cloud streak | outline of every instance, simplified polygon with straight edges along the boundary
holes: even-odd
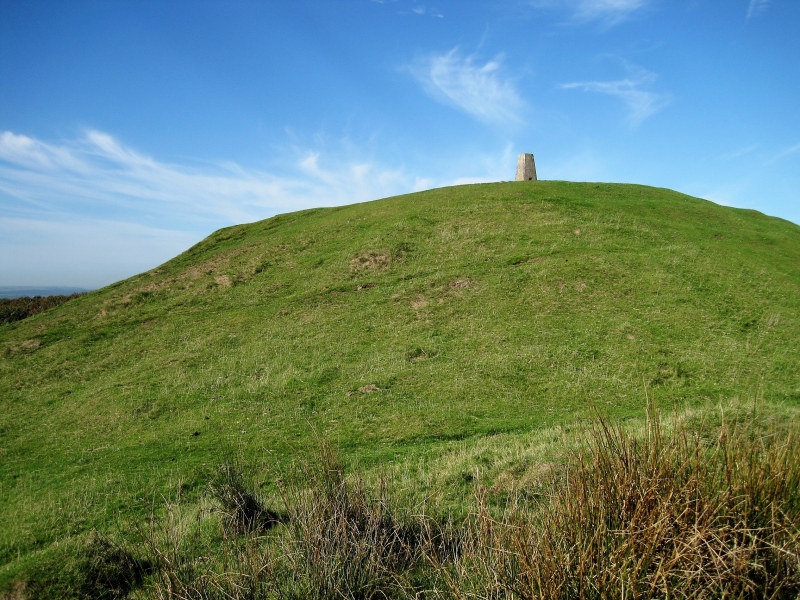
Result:
[[[398,11],[399,14],[411,14],[411,13],[422,16],[426,16],[440,18],[444,18],[444,14],[440,11],[438,9],[414,2],[410,8]],[[373,2],[379,4],[387,4],[387,0],[370,0]],[[388,3],[393,4],[399,0],[388,0]]]
[[[502,55],[483,63],[478,62],[474,56],[462,56],[455,48],[444,54],[434,54],[406,68],[417,80],[426,92],[439,102],[456,108],[485,123],[505,125],[519,124],[523,121],[522,114],[525,108],[525,104],[511,79],[502,75]]]
[[[106,132],[91,130],[74,139],[50,142],[9,131],[0,133],[0,283],[7,285],[70,285],[94,288],[148,269],[169,259],[219,227],[266,218],[278,213],[320,206],[337,206],[462,182],[499,180],[513,178],[513,158],[510,145],[501,153],[448,159],[446,169],[432,167],[440,177],[410,176],[403,167],[387,167],[378,161],[358,159],[359,151],[347,140],[326,150],[302,148],[287,150],[278,159],[282,165],[271,172],[247,168],[232,162],[180,164],[163,162],[132,148]],[[324,149],[324,139],[315,143]]]
[[[775,156],[768,162],[775,162],[787,156],[800,152],[800,143],[786,149],[779,153]]]
[[[334,206],[388,196],[412,189],[415,180],[397,169],[387,169],[371,162],[330,159],[319,152],[297,151],[283,174],[277,175],[228,163],[191,166],[161,162],[128,147],[107,133],[91,130],[79,138],[55,144],[7,131],[0,134],[0,255],[26,257],[18,261],[0,262],[0,280],[13,280],[28,284],[68,284],[94,286],[152,267],[219,227],[265,218],[279,213],[317,206]],[[33,281],[19,277],[42,270],[34,258],[40,249],[56,257],[74,252],[73,261],[90,266],[91,275],[84,269],[82,279],[59,280],[66,271],[52,266],[48,279]],[[119,264],[116,277],[107,276]],[[76,238],[96,240],[78,244]]]
[[[748,19],[756,17],[763,13],[768,7],[772,0],[751,0],[748,6],[747,15]]]
[[[759,144],[753,144],[748,146],[747,146],[726,154],[720,157],[723,160],[734,160],[750,154],[759,148]]]
[[[439,11],[435,9],[421,5],[417,5],[411,8],[411,12],[423,16],[429,16],[439,18],[444,18],[444,15]]]
[[[330,205],[368,199],[384,193],[390,193],[407,183],[401,171],[380,168],[371,163],[339,162],[325,169],[321,165],[320,153],[306,151],[293,167],[293,173],[281,176],[257,170],[249,170],[230,162],[196,167],[160,162],[124,145],[107,133],[91,130],[80,138],[59,144],[52,144],[8,131],[0,134],[0,191],[18,201],[12,206],[4,202],[4,212],[18,210],[79,211],[82,206],[103,211],[149,211],[156,215],[175,216],[182,222],[228,221],[237,222],[261,218],[278,210],[295,210],[309,206]]]
[[[655,75],[645,72],[640,78],[633,79],[628,78],[614,81],[591,81],[562,84],[561,89],[573,89],[604,94],[617,98],[623,102],[628,111],[628,121],[633,126],[637,126],[645,120],[667,106],[671,100],[669,94],[653,92],[642,89],[643,86],[655,81]]]
[[[571,12],[573,20],[578,22],[597,21],[610,25],[616,24],[625,20],[648,4],[648,0],[533,0],[532,5],[537,8],[560,9],[566,9]]]

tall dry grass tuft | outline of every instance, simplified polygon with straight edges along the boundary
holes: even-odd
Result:
[[[263,537],[257,529],[250,529],[237,536],[228,536],[230,522],[219,511],[203,507],[197,512],[184,511],[178,502],[168,502],[165,516],[161,518],[152,517],[148,526],[139,530],[137,548],[139,552],[147,556],[154,570],[143,593],[145,597],[163,600],[253,600],[266,597],[271,588],[271,560]]]
[[[622,428],[600,421],[590,430],[586,449],[569,462],[554,484],[550,498],[536,511],[513,507],[499,519],[493,518],[482,501],[471,526],[469,557],[454,569],[461,586],[476,576],[465,577],[472,569],[480,571],[476,587],[483,587],[482,598],[797,598],[800,591],[800,462],[794,437],[757,436],[721,427],[717,439],[708,442],[678,424],[667,434],[656,417],[648,419],[645,436],[639,438]]]
[[[240,465],[230,461],[226,461],[218,468],[215,476],[209,485],[209,495],[218,502],[219,510],[222,515],[227,535],[242,535],[261,531],[265,531],[278,524],[282,519],[281,515],[272,510],[265,507],[263,501],[252,490]]]
[[[368,490],[362,480],[348,481],[342,463],[327,443],[321,443],[318,465],[305,467],[302,474],[302,483],[291,487],[287,503],[289,507],[289,535],[281,537],[282,555],[287,558],[286,571],[294,574],[290,586],[296,596],[321,600],[336,599],[411,598],[429,583],[428,557],[432,555],[441,560],[458,555],[460,546],[458,532],[447,522],[436,521],[426,515],[424,507],[400,506],[386,480],[381,478],[373,491]]]
[[[170,511],[164,530],[151,538],[149,557],[159,572],[151,581],[152,596],[165,599],[328,599],[447,598],[470,599],[741,598],[797,598],[800,591],[800,462],[793,433],[757,425],[735,428],[722,425],[709,437],[710,426],[691,428],[678,417],[666,428],[652,415],[641,432],[599,420],[586,431],[583,449],[567,456],[542,494],[531,496],[523,491],[504,508],[490,508],[485,490],[478,488],[473,514],[459,523],[431,517],[425,507],[403,502],[384,478],[369,488],[361,479],[349,478],[331,447],[322,443],[318,463],[300,468],[296,478],[283,487],[288,516],[267,534],[254,527],[235,528],[216,510],[217,535],[200,516],[195,523]]]
[[[415,597],[437,573],[428,567],[428,557],[458,556],[459,546],[458,532],[451,524],[438,522],[425,515],[424,507],[401,506],[385,479],[380,480],[375,489],[368,489],[362,480],[348,481],[342,463],[327,443],[321,444],[317,463],[302,465],[282,490],[288,513],[280,516],[267,510],[245,483],[246,478],[227,463],[220,468],[209,490],[213,505],[193,515],[184,513],[178,503],[168,503],[166,518],[152,519],[149,528],[140,532],[142,551],[157,568],[146,593],[160,600],[190,600],[280,598],[284,599],[353,600]],[[268,532],[275,523],[283,525]]]

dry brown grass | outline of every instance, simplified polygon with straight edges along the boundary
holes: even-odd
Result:
[[[391,266],[392,260],[392,254],[388,251],[367,251],[358,254],[350,260],[350,269],[353,274],[358,274],[374,270],[386,270]]]
[[[586,450],[577,454],[554,479],[551,494],[537,510],[515,504],[497,518],[487,508],[484,495],[479,495],[479,509],[469,523],[469,548],[459,565],[438,567],[450,573],[455,586],[463,588],[466,581],[479,598],[796,598],[800,590],[800,469],[795,436],[756,435],[721,427],[715,440],[705,441],[680,425],[666,433],[656,418],[649,419],[644,439],[600,420],[590,432]]]
[[[150,555],[161,568],[150,590],[158,598],[312,598],[316,599],[435,598],[513,599],[654,598],[797,598],[800,590],[800,459],[795,451],[796,438],[788,428],[725,425],[690,429],[686,419],[677,419],[667,428],[653,415],[639,432],[599,420],[589,429],[581,447],[558,465],[548,463],[540,475],[549,479],[533,496],[520,489],[503,508],[491,507],[484,488],[477,487],[474,511],[459,523],[432,517],[428,506],[403,501],[383,477],[371,488],[358,479],[348,478],[330,445],[322,444],[318,464],[304,466],[283,489],[288,518],[268,539],[251,528],[211,552],[186,551],[186,534],[161,535],[170,551],[152,542]]]
[[[286,596],[299,593],[299,597],[322,600],[336,598],[398,598],[412,597],[425,588],[426,569],[430,556],[446,561],[458,552],[460,532],[427,516],[424,505],[403,507],[384,478],[380,480],[375,490],[368,490],[362,480],[348,481],[342,465],[329,445],[321,444],[319,465],[303,469],[302,485],[293,487],[287,503],[290,507],[289,534],[280,538],[281,555],[287,558],[282,570],[293,574],[291,585],[282,589]]]

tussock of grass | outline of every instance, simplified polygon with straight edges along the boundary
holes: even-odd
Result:
[[[795,453],[796,436],[754,436],[749,432],[720,427],[717,439],[708,443],[682,426],[667,432],[654,420],[647,423],[646,438],[637,437],[621,427],[599,421],[591,431],[587,449],[572,457],[554,483],[552,494],[538,511],[513,505],[500,519],[493,518],[483,502],[472,524],[473,540],[467,561],[457,566],[457,574],[479,588],[489,587],[518,598],[670,598],[795,598],[800,590],[800,460]]]
[[[191,509],[170,503],[166,519],[153,518],[146,530],[141,530],[137,550],[151,557],[158,569],[141,596],[164,599],[249,598],[288,598],[305,599],[402,597],[421,589],[430,576],[428,561],[433,557],[441,561],[451,561],[460,551],[462,531],[449,522],[438,521],[426,515],[424,506],[403,504],[393,492],[387,480],[382,478],[375,488],[367,487],[363,479],[346,478],[343,464],[327,443],[321,443],[318,462],[299,466],[281,489],[287,511],[280,527],[268,534],[254,529],[240,530],[238,537],[233,537],[226,518],[219,519],[219,511],[203,509],[190,518]]]
[[[267,530],[281,521],[281,516],[275,512],[265,507],[263,502],[247,483],[244,475],[240,466],[230,461],[226,461],[219,468],[209,487],[210,496],[218,502],[225,526],[226,534],[245,534]]]
[[[289,582],[276,580],[276,587],[285,593],[321,600],[332,598],[370,598],[403,596],[421,585],[417,578],[431,555],[440,559],[457,554],[460,546],[459,532],[428,517],[424,505],[401,504],[386,479],[381,478],[374,490],[368,490],[362,480],[348,481],[342,464],[329,445],[321,444],[318,466],[303,468],[302,479],[289,488],[287,500],[290,507],[288,532],[278,540],[280,555],[286,558],[281,570],[294,574]]]
[[[524,487],[503,507],[489,505],[484,486],[477,486],[471,514],[457,522],[436,516],[436,507],[401,500],[384,478],[368,489],[361,479],[345,477],[342,464],[328,446],[323,444],[318,466],[304,469],[285,487],[289,521],[267,537],[250,534],[201,558],[196,551],[191,572],[171,568],[171,562],[161,560],[159,574],[145,593],[158,598],[482,598],[489,599],[622,598],[795,598],[800,591],[800,466],[793,427],[766,425],[756,419],[754,426],[706,425],[701,434],[690,428],[685,414],[663,425],[656,415],[647,419],[642,428],[613,425],[601,419],[593,422],[577,447],[572,447],[550,474],[546,494],[526,496]],[[172,536],[174,547],[181,547],[184,533]]]
[[[486,501],[492,506],[503,506],[511,501],[535,500],[548,492],[554,474],[564,464],[567,456],[585,450],[591,419],[518,433],[501,433],[474,439],[452,442],[431,452],[381,468],[388,471],[391,478],[399,482],[398,491],[414,503],[422,495],[451,512],[461,512],[472,498],[476,485],[486,489]],[[713,443],[722,427],[748,431],[753,435],[787,437],[800,422],[800,407],[766,402],[759,397],[716,404],[707,402],[667,412],[660,417],[663,426],[689,431],[706,445]],[[619,421],[627,432],[637,437],[646,436],[646,419],[635,418]],[[366,474],[369,479],[378,480],[380,472]]]

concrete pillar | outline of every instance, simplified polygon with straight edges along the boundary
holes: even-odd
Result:
[[[515,180],[518,181],[536,181],[537,179],[536,169],[533,154],[523,153],[518,156],[518,162]]]

